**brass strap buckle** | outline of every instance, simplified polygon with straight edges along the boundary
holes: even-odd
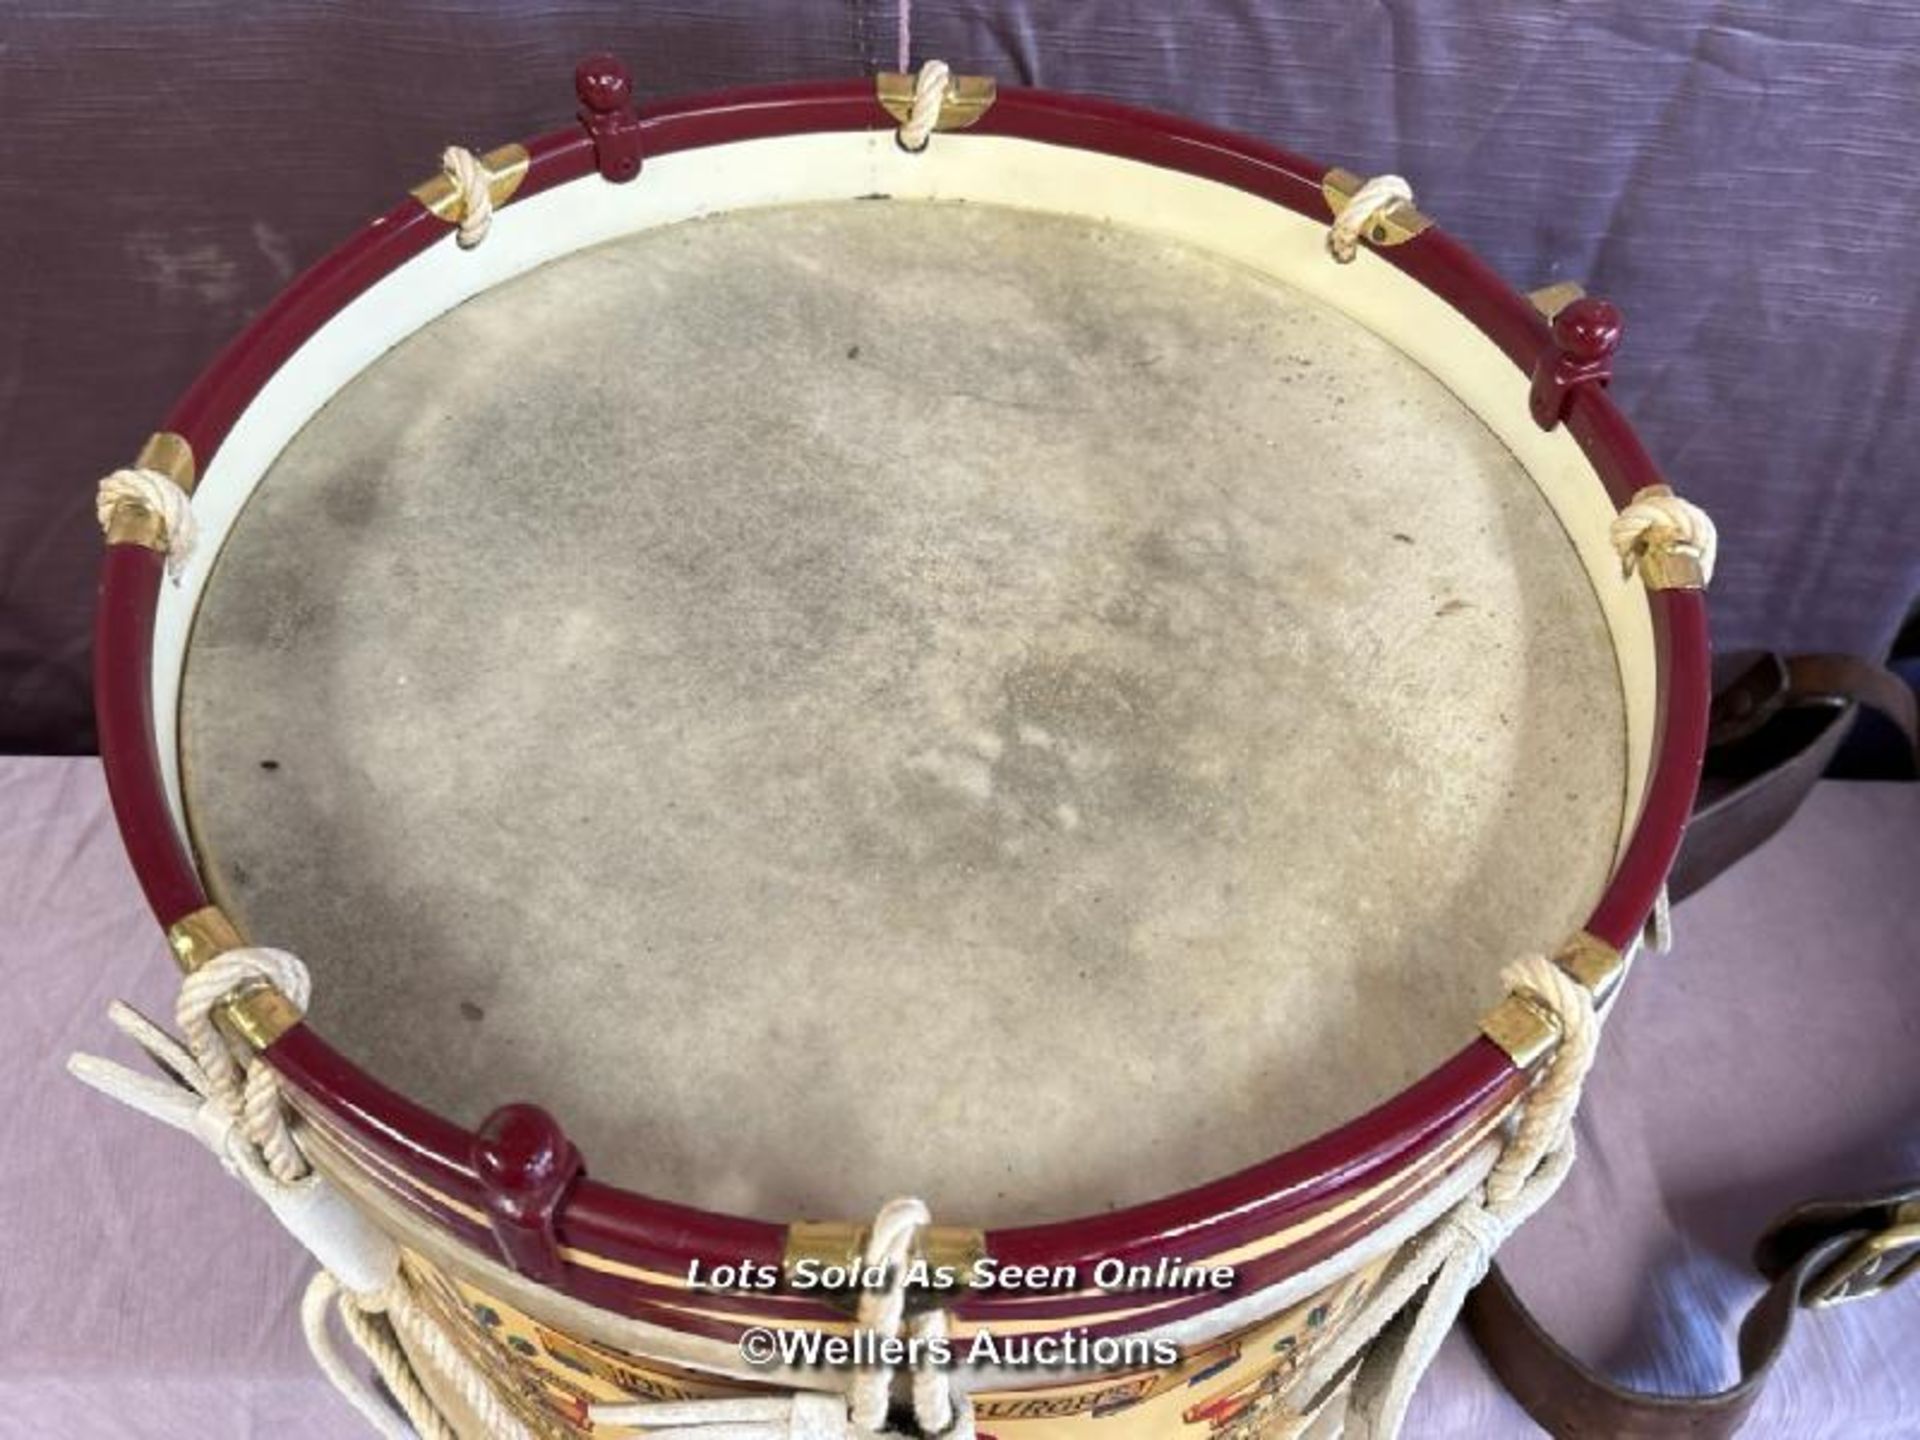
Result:
[[[1895,1209],[1890,1223],[1877,1232],[1863,1237],[1811,1281],[1803,1293],[1805,1304],[1811,1308],[1826,1308],[1888,1292],[1920,1272],[1920,1201],[1907,1201]]]

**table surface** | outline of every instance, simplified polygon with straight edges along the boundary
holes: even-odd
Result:
[[[1564,1190],[1503,1255],[1516,1284],[1577,1351],[1629,1381],[1672,1391],[1716,1385],[1732,1377],[1731,1323],[1760,1288],[1746,1261],[1747,1246],[1772,1214],[1800,1200],[1920,1174],[1920,883],[1920,787],[1825,784],[1780,839],[1682,909],[1674,953],[1642,963],[1614,1013],[1579,1121],[1580,1160]],[[103,1013],[116,996],[159,1016],[171,1012],[171,964],[119,847],[96,761],[82,759],[0,758],[0,964],[12,982],[8,1046],[0,1049],[0,1140],[10,1161],[0,1177],[0,1437],[113,1436],[134,1440],[345,1440],[362,1432],[307,1358],[296,1314],[309,1263],[261,1209],[189,1141],[113,1106],[63,1074],[69,1051],[123,1052]],[[1747,1433],[1856,1440],[1914,1435],[1920,1408],[1920,1285],[1902,1294],[1804,1318]],[[1457,1334],[1424,1384],[1407,1429],[1411,1437],[1516,1437],[1536,1434]]]

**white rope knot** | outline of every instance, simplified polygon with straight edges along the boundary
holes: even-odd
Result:
[[[875,1217],[863,1258],[866,1268],[884,1268],[885,1285],[862,1292],[856,1314],[861,1328],[889,1340],[901,1334],[906,1299],[909,1265],[916,1236],[931,1220],[929,1208],[917,1198],[903,1197],[886,1202]],[[854,1426],[874,1433],[884,1428],[891,1401],[893,1366],[883,1364],[856,1370],[849,1389],[848,1413]],[[945,1431],[952,1422],[951,1399],[945,1375],[929,1366],[917,1367],[914,1378],[914,1409],[923,1429],[932,1435]],[[916,1317],[915,1333],[924,1335],[927,1316]]]
[[[1610,525],[1610,541],[1621,558],[1623,578],[1630,577],[1649,550],[1668,550],[1696,558],[1704,581],[1711,581],[1717,550],[1717,530],[1706,511],[1658,485],[1639,490]]]
[[[96,501],[96,516],[104,532],[121,504],[138,504],[161,517],[167,572],[177,582],[197,543],[197,525],[188,494],[169,476],[152,468],[136,467],[116,470],[100,481]]]
[[[1396,174],[1382,174],[1368,179],[1358,188],[1329,228],[1326,241],[1329,252],[1338,263],[1349,264],[1357,257],[1360,237],[1374,218],[1395,205],[1414,201],[1410,183]]]
[[[1599,1021],[1591,992],[1545,956],[1533,955],[1508,965],[1501,976],[1509,991],[1531,997],[1559,1022],[1562,1038],[1522,1103],[1511,1135],[1486,1184],[1488,1207],[1499,1214],[1509,1209],[1552,1152],[1572,1147],[1572,1116],[1598,1047]]]
[[[311,1170],[292,1135],[273,1073],[264,1063],[252,1059],[244,1068],[212,1020],[212,1008],[248,984],[265,980],[304,1012],[311,997],[311,981],[303,964],[289,952],[263,947],[243,947],[225,952],[182,979],[175,1017],[194,1060],[208,1083],[208,1098],[239,1118],[245,1135],[259,1151],[271,1173],[281,1181],[299,1180]]]
[[[457,243],[462,249],[473,249],[485,239],[489,231],[494,209],[491,191],[492,176],[483,162],[469,150],[460,146],[449,146],[442,152],[443,169],[461,197],[461,211],[458,224]]]
[[[1500,1244],[1557,1191],[1574,1159],[1573,1120],[1581,1089],[1597,1049],[1600,1021],[1591,993],[1543,955],[1517,961],[1502,972],[1507,991],[1524,996],[1555,1018],[1562,1036],[1519,1108],[1483,1187],[1460,1202],[1398,1258],[1335,1345],[1311,1363],[1300,1384],[1310,1394],[1331,1383],[1354,1356],[1365,1354],[1356,1373],[1348,1420],[1348,1432],[1386,1440],[1398,1435],[1419,1380],[1431,1364],[1470,1290],[1483,1279]]]
[[[589,1407],[591,1423],[645,1428],[649,1440],[861,1440],[884,1435],[892,1398],[894,1366],[881,1365],[855,1370],[844,1393],[801,1391],[782,1396],[756,1396],[669,1402],[613,1403]],[[937,1353],[948,1336],[949,1318],[944,1310],[930,1310],[906,1320],[905,1305],[915,1240],[930,1220],[929,1208],[917,1198],[898,1198],[884,1205],[875,1218],[861,1259],[864,1268],[883,1272],[884,1284],[862,1292],[856,1316],[859,1330],[892,1340],[906,1328],[913,1338],[928,1342],[926,1353]],[[972,1406],[959,1397],[948,1373],[930,1360],[915,1367],[912,1377],[912,1405],[916,1425],[923,1434],[955,1440],[975,1440]]]
[[[1455,1242],[1472,1276],[1468,1288],[1485,1277],[1493,1257],[1510,1232],[1510,1226],[1483,1205],[1466,1204],[1458,1207],[1448,1215],[1446,1223],[1455,1234]]]
[[[287,951],[244,946],[221,954],[183,979],[175,1011],[184,1044],[120,1001],[109,1007],[109,1019],[156,1063],[165,1078],[142,1074],[93,1056],[74,1055],[67,1066],[77,1078],[146,1115],[196,1137],[255,1194],[320,1264],[301,1304],[304,1329],[315,1360],[347,1401],[385,1440],[457,1440],[411,1366],[409,1350],[441,1373],[492,1435],[517,1440],[534,1439],[465,1353],[414,1297],[394,1243],[307,1161],[291,1125],[272,1069],[257,1057],[238,1059],[212,1018],[215,1006],[253,984],[268,982],[304,1011],[312,989],[305,966]],[[327,1324],[334,1312],[412,1423],[410,1429],[336,1351]]]
[[[898,128],[897,139],[901,147],[910,152],[917,153],[925,149],[937,124],[950,82],[950,67],[941,60],[928,60],[919,70],[909,116]]]

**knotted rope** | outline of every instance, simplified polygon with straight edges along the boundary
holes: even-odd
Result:
[[[1592,993],[1546,956],[1533,955],[1511,964],[1501,974],[1509,992],[1530,997],[1559,1022],[1561,1040],[1523,1103],[1513,1131],[1485,1186],[1488,1209],[1498,1215],[1515,1201],[1552,1154],[1564,1151],[1570,1161],[1573,1148],[1572,1120],[1582,1088],[1597,1051],[1599,1024]],[[1491,1254],[1481,1256],[1482,1273]]]
[[[272,1069],[254,1059],[243,1068],[211,1019],[214,1006],[254,981],[265,981],[280,991],[300,1012],[307,1010],[311,996],[311,980],[302,962],[288,952],[265,947],[248,947],[225,952],[183,978],[174,1015],[207,1088],[200,1093],[226,1113],[240,1117],[241,1130],[263,1159],[274,1179],[290,1183],[305,1178],[312,1171],[293,1138]]]
[[[894,1367],[885,1364],[855,1369],[844,1396],[821,1392],[796,1392],[790,1395],[592,1406],[589,1413],[592,1423],[643,1427],[651,1440],[848,1440],[884,1434],[892,1396]],[[872,1226],[862,1259],[868,1269],[884,1268],[886,1284],[862,1292],[856,1316],[860,1330],[891,1341],[903,1333],[932,1343],[947,1339],[949,1322],[945,1310],[931,1310],[907,1319],[905,1309],[910,1264],[917,1235],[931,1221],[927,1206],[916,1198],[900,1198],[883,1205]],[[972,1406],[957,1399],[949,1372],[928,1360],[915,1367],[912,1378],[912,1404],[916,1425],[924,1435],[974,1440]]]
[[[944,61],[930,60],[923,64],[918,73],[914,95],[908,117],[900,126],[897,133],[898,142],[903,149],[916,153],[925,149],[937,124],[950,82],[950,68]]]
[[[1348,1422],[1354,1434],[1369,1440],[1389,1440],[1398,1435],[1413,1394],[1470,1291],[1484,1277],[1497,1247],[1556,1191],[1571,1166],[1575,1151],[1573,1120],[1581,1090],[1596,1053],[1600,1024],[1591,993],[1544,956],[1531,956],[1507,967],[1502,978],[1509,992],[1526,996],[1558,1020],[1562,1037],[1524,1101],[1480,1193],[1463,1200],[1410,1249],[1332,1345],[1311,1361],[1297,1383],[1298,1393],[1314,1397],[1334,1384],[1370,1340],[1374,1345],[1361,1362]]]
[[[311,983],[302,962],[285,951],[248,946],[222,953],[183,980],[175,1011],[185,1044],[118,1000],[109,1009],[110,1020],[157,1064],[166,1078],[155,1078],[88,1054],[69,1057],[68,1070],[87,1084],[152,1118],[198,1138],[234,1177],[246,1184],[321,1265],[302,1302],[303,1327],[317,1363],[343,1397],[386,1440],[455,1440],[395,1337],[403,1338],[449,1382],[488,1431],[504,1440],[533,1440],[530,1433],[432,1316],[414,1299],[396,1246],[309,1163],[291,1126],[273,1070],[256,1057],[239,1060],[212,1018],[216,1006],[252,984],[270,983],[303,1011],[310,997]],[[333,1309],[415,1427],[405,1427],[359,1373],[340,1360],[326,1326]]]
[[[918,1198],[893,1199],[881,1208],[871,1228],[864,1258],[867,1268],[884,1267],[886,1285],[862,1292],[857,1319],[862,1329],[889,1339],[900,1336],[903,1326],[909,1265],[916,1236],[932,1220],[927,1206]],[[913,1409],[920,1430],[929,1435],[944,1435],[954,1424],[955,1414],[949,1373],[937,1366],[923,1362],[913,1373]],[[856,1370],[849,1392],[849,1418],[858,1429],[875,1433],[883,1428],[891,1401],[893,1366],[883,1365]],[[944,1310],[932,1310],[916,1315],[906,1329],[913,1338],[932,1342],[946,1339],[948,1322]]]
[[[152,468],[136,467],[116,470],[99,482],[96,501],[96,517],[103,531],[107,529],[118,506],[128,503],[137,504],[159,516],[162,523],[167,572],[177,581],[197,543],[197,525],[188,494],[169,476]]]
[[[1653,486],[1638,491],[1610,525],[1610,539],[1622,562],[1622,577],[1631,576],[1644,555],[1651,549],[1671,549],[1697,558],[1703,581],[1711,581],[1717,552],[1717,530],[1707,512],[1667,490],[1664,486]]]
[[[1359,239],[1375,216],[1397,204],[1413,202],[1413,192],[1409,182],[1396,174],[1383,174],[1368,179],[1358,188],[1329,228],[1326,244],[1332,257],[1340,264],[1351,264],[1358,253]]]
[[[490,228],[494,208],[491,193],[491,175],[484,163],[467,148],[449,145],[443,152],[442,161],[444,171],[461,196],[462,208],[458,224],[457,243],[462,249],[473,249],[485,239]]]

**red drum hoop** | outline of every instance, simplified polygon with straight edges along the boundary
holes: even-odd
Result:
[[[986,1252],[1003,1265],[1078,1265],[1113,1256],[1129,1262],[1219,1254],[1302,1227],[1302,1237],[1267,1250],[1245,1269],[1248,1283],[1295,1273],[1398,1211],[1420,1187],[1406,1176],[1426,1158],[1463,1153],[1522,1094],[1528,1076],[1492,1039],[1476,1038],[1438,1069],[1383,1105],[1304,1146],[1220,1180],[1108,1214],[986,1232]],[[95,687],[102,754],[125,846],[157,920],[168,928],[210,902],[165,798],[149,685],[162,554],[125,542],[106,551],[96,634]],[[384,1176],[391,1194],[443,1231],[492,1252],[492,1193],[475,1164],[480,1137],[421,1108],[364,1074],[303,1022],[282,1033],[264,1052],[316,1127]],[[547,1281],[580,1301],[637,1317],[662,1316],[689,1264],[781,1263],[785,1227],[664,1202],[581,1178],[550,1217],[563,1262]],[[1648,591],[1657,676],[1652,761],[1635,824],[1587,930],[1623,951],[1641,932],[1676,853],[1693,797],[1705,738],[1709,655],[1704,599],[1696,588]],[[444,223],[411,198],[376,219],[302,275],[219,355],[165,420],[205,467],[238,417],[281,365],[346,304],[447,234]],[[1329,213],[1319,165],[1224,131],[1103,101],[1008,88],[970,132],[1076,148],[1205,178],[1323,222]],[[733,91],[651,106],[640,111],[638,149],[649,157],[752,139],[892,128],[868,82]],[[1549,327],[1532,307],[1440,228],[1429,228],[1378,255],[1455,308],[1525,374],[1554,353]],[[1570,389],[1561,418],[1617,504],[1661,480],[1629,426],[1598,384]],[[596,142],[580,127],[531,140],[520,198],[595,175]],[[958,1305],[962,1320],[1084,1318],[1115,1308],[1111,1297],[978,1294]],[[812,1319],[831,1313],[810,1299],[777,1295],[735,1298],[717,1315],[671,1311],[674,1326],[729,1339],[754,1315]],[[1174,1319],[1210,1301],[1140,1296],[1156,1319]]]

